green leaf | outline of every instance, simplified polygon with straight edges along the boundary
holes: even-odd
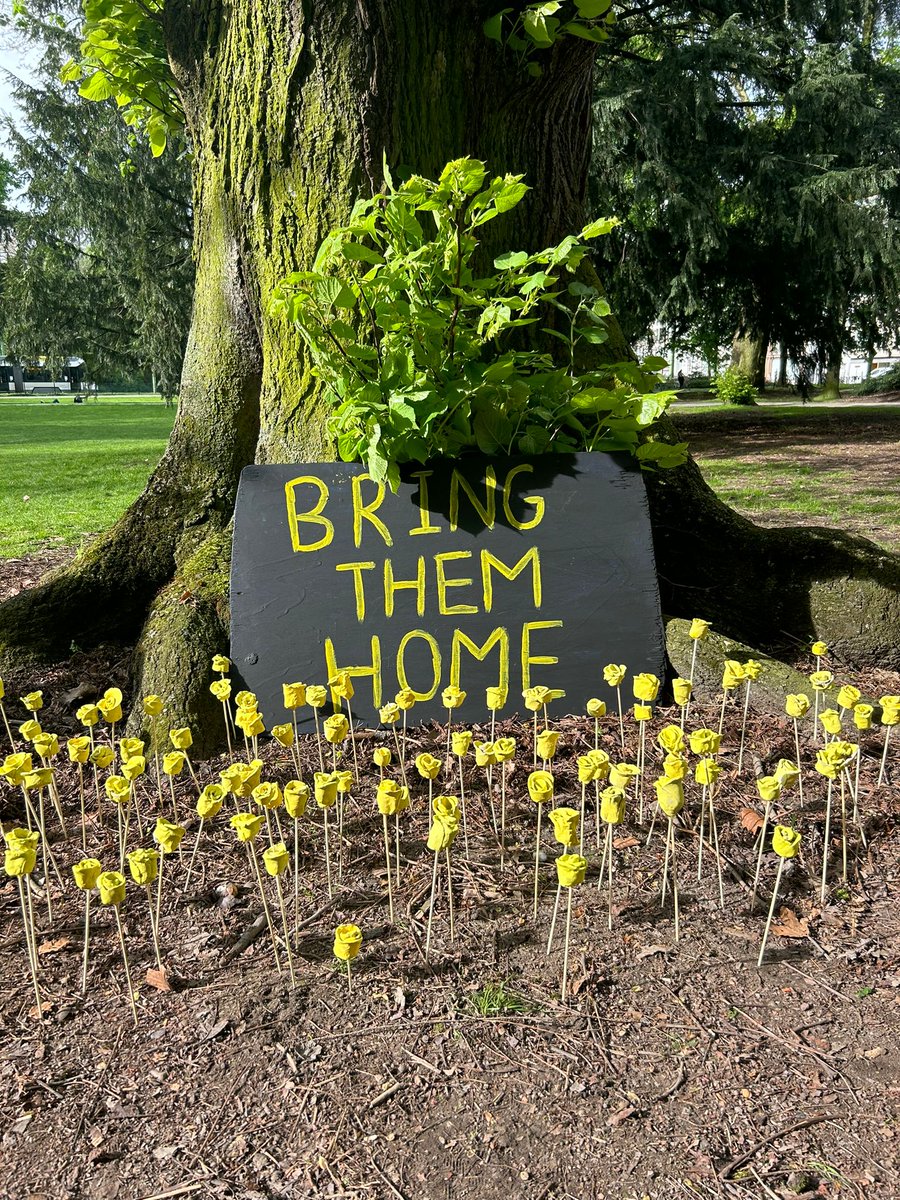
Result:
[[[563,32],[576,37],[596,43],[604,42],[608,40],[609,35],[604,29],[596,27],[584,25],[574,21],[570,21],[563,25]]]
[[[668,361],[664,358],[657,356],[646,356],[640,363],[641,369],[647,371],[655,373],[663,370],[668,367]]]
[[[613,229],[617,227],[621,222],[619,218],[614,217],[610,218],[600,218],[590,223],[583,228],[581,232],[582,237],[588,239],[608,234]]]
[[[546,16],[539,8],[526,10],[522,22],[524,31],[532,40],[538,48],[543,49],[550,48],[553,44],[556,30],[559,25],[558,19]]]
[[[382,265],[385,260],[377,251],[357,242],[349,241],[341,244],[341,251],[344,257],[350,260],[359,261],[375,265]]]
[[[530,257],[525,251],[510,251],[501,255],[494,259],[494,266],[498,269],[503,270],[519,268],[528,265]]]
[[[575,0],[576,8],[580,17],[590,20],[599,17],[608,11],[611,6],[612,0]]]
[[[653,464],[665,468],[671,468],[681,465],[688,460],[688,443],[671,444],[666,442],[653,441],[644,443],[636,449],[636,458],[643,464]]]
[[[319,276],[313,284],[313,292],[316,298],[326,311],[336,308],[353,309],[356,304],[356,297],[350,288],[338,278],[329,276]]]
[[[483,23],[483,32],[488,39],[502,43],[502,27],[503,17],[508,13],[512,12],[512,8],[506,8],[495,14]]]
[[[103,71],[96,71],[78,89],[79,93],[83,98],[94,101],[100,101],[112,98],[118,90],[116,85],[111,82]]]
[[[491,406],[480,408],[476,414],[473,427],[476,441],[479,449],[486,454],[496,454],[505,448],[509,433],[509,423],[502,415]]]

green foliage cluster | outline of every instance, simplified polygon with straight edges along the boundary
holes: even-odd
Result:
[[[747,373],[737,366],[732,365],[713,379],[711,387],[720,403],[733,405],[748,406],[754,405],[758,396],[757,391]]]
[[[856,390],[856,395],[874,395],[896,390],[900,390],[900,363],[889,371],[875,378],[871,378],[862,383]]]
[[[146,138],[153,156],[158,157],[163,153],[170,138],[180,133],[184,118],[169,67],[163,34],[162,17],[165,0],[83,0],[84,19],[79,56],[66,62],[61,75],[64,82],[79,82],[79,92],[85,99],[98,101],[114,99],[125,122]]]
[[[568,35],[596,43],[606,41],[609,36],[609,27],[616,19],[611,0],[546,0],[541,3],[532,3],[516,9],[509,7],[497,12],[485,22],[483,28],[487,37],[514,51],[532,76],[541,76],[543,67],[531,57],[537,51],[550,50],[559,39]]]
[[[498,255],[489,270],[479,260],[478,229],[518,205],[528,190],[520,175],[490,178],[484,164],[471,158],[449,162],[436,182],[415,175],[395,187],[386,170],[387,191],[355,204],[348,224],[325,237],[310,271],[291,274],[277,288],[272,305],[300,330],[334,411],[329,425],[343,461],[365,461],[373,478],[398,486],[400,463],[458,454],[473,446],[488,454],[586,450],[629,450],[645,465],[683,462],[685,447],[646,440],[643,433],[664,412],[673,394],[654,392],[664,360],[629,361],[578,369],[607,339],[605,320],[610,308],[598,289],[576,277],[591,239],[610,232],[617,220],[599,219],[555,246],[533,253],[514,251]]]

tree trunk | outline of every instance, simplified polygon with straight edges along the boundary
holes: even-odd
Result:
[[[481,25],[497,9],[492,0],[305,0],[167,1],[164,12],[171,63],[186,111],[194,161],[196,297],[177,420],[166,454],[142,495],[112,530],[92,545],[75,566],[0,607],[0,658],[21,661],[65,656],[73,639],[83,646],[140,635],[135,664],[135,694],[164,694],[172,720],[194,725],[198,753],[211,748],[220,720],[208,691],[210,655],[226,648],[230,525],[238,476],[246,463],[333,458],[316,385],[297,334],[269,312],[271,291],[285,274],[308,266],[326,230],[347,217],[354,198],[381,186],[382,160],[432,177],[451,158],[474,154],[493,171],[523,173],[534,191],[510,216],[487,227],[497,247],[537,249],[582,226],[589,156],[593,45],[570,37],[542,55],[543,74],[533,79],[513,54],[485,37]],[[815,602],[815,554],[821,554],[821,577],[829,581],[859,574],[871,583],[866,602],[894,624],[858,649],[878,657],[900,643],[900,565],[868,544],[821,532],[764,534],[719,503],[692,466],[650,480],[665,606],[672,615],[707,615],[720,629],[761,645],[804,641],[815,632],[830,639],[845,615]],[[608,351],[619,360],[629,352],[613,323]],[[792,555],[803,559],[805,573],[789,570]]]
[[[761,391],[765,390],[765,368],[769,342],[769,333],[749,328],[742,328],[735,335],[732,346],[732,365],[740,368],[750,379],[754,387]]]
[[[842,355],[839,349],[829,355],[822,388],[819,399],[824,400],[835,400],[841,398],[840,383],[840,375]]]

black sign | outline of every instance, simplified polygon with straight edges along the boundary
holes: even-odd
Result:
[[[473,457],[409,467],[397,494],[372,480],[362,465],[331,464],[250,466],[242,472],[236,505],[231,580],[232,656],[238,675],[257,696],[267,726],[284,720],[282,682],[325,683],[341,669],[349,670],[355,686],[354,711],[362,719],[377,724],[376,710],[407,685],[420,696],[410,720],[447,719],[440,692],[451,683],[466,691],[467,699],[454,721],[486,720],[486,687],[508,686],[506,714],[523,709],[522,690],[535,684],[566,691],[554,712],[583,712],[586,701],[596,695],[615,707],[615,693],[603,682],[602,669],[608,662],[625,663],[630,673],[648,671],[663,676],[665,653],[647,502],[640,470],[627,458],[587,453],[534,460]],[[631,701],[630,676],[623,689],[623,703]],[[308,707],[297,714],[312,720]]]

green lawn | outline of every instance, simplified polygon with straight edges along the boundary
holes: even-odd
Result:
[[[59,405],[31,400],[0,400],[0,558],[14,557],[44,546],[77,546],[87,536],[109,528],[141,490],[164,450],[176,414],[157,399],[105,398],[77,406],[61,396]]]

